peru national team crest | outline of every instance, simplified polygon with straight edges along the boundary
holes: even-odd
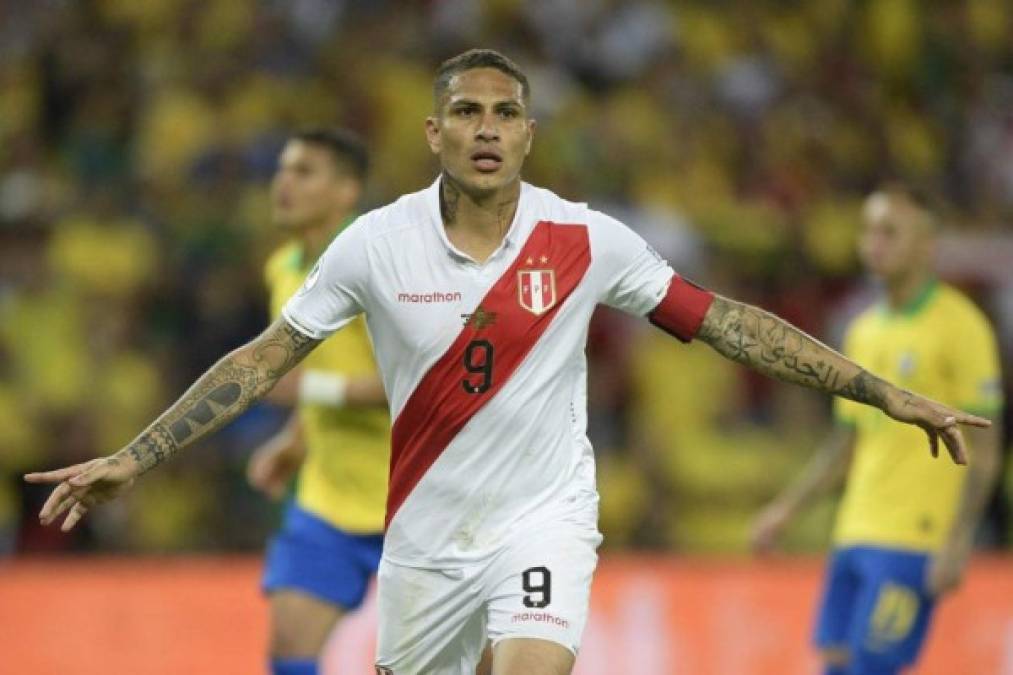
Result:
[[[554,270],[518,270],[519,305],[536,315],[540,315],[552,308],[557,302],[555,275]]]

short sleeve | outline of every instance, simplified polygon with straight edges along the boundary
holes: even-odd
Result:
[[[602,300],[605,304],[638,316],[647,316],[654,325],[685,342],[689,342],[696,334],[713,299],[713,294],[687,281],[675,273],[666,260],[638,235],[622,223],[602,214],[596,214],[599,220],[597,224],[609,281],[606,285]]]
[[[369,263],[364,218],[359,218],[336,237],[312,269],[299,289],[286,303],[282,310],[282,316],[298,330],[315,339],[324,339],[341,328],[365,310],[365,294],[369,272]]]
[[[1003,404],[1000,370],[1000,363],[995,335],[984,315],[975,309],[965,320],[953,323],[952,327],[957,333],[953,344],[961,347],[952,351],[952,367],[956,386],[953,404],[964,410],[989,417],[999,412]]]
[[[609,306],[637,316],[644,316],[658,306],[675,274],[670,266],[646,241],[624,224],[604,214],[591,211],[596,237],[595,256],[603,267],[606,281],[600,301]]]

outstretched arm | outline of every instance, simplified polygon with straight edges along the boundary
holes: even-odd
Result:
[[[959,464],[966,464],[966,450],[957,424],[984,427],[991,425],[988,420],[953,409],[897,387],[873,375],[856,364],[783,320],[762,309],[715,295],[696,336],[726,357],[774,378],[823,391],[878,408],[895,420],[920,426],[928,435],[933,456],[938,455],[938,443],[940,436],[954,461]]]
[[[754,523],[751,538],[751,544],[754,550],[761,553],[771,550],[775,545],[781,533],[793,518],[799,513],[815,498],[839,483],[844,476],[852,458],[856,436],[854,427],[839,425],[833,429],[814,455],[810,459],[797,479],[786,488],[764,508]]]
[[[223,426],[268,392],[279,378],[303,359],[320,341],[307,337],[280,318],[255,339],[225,356],[200,377],[190,389],[140,435],[114,455],[58,470],[26,475],[26,481],[37,483],[59,483],[39,513],[42,522],[48,525],[67,510],[72,509],[62,528],[68,530],[94,505],[115,497],[132,484],[134,479],[169,459],[183,448]]]
[[[147,429],[116,456],[127,456],[136,463],[139,474],[145,473],[173,456],[183,447],[220,428],[244,411],[254,402],[264,396],[283,375],[305,357],[320,342],[302,335],[282,318],[255,339],[225,356],[210,369],[174,404]]]

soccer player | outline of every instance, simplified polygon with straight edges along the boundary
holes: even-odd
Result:
[[[317,672],[317,659],[333,627],[343,614],[359,606],[380,561],[389,456],[389,421],[383,389],[376,368],[364,321],[360,316],[314,351],[271,392],[270,400],[299,408],[285,429],[253,453],[248,472],[252,484],[276,498],[282,495],[296,470],[300,471],[294,501],[287,506],[281,530],[270,544],[266,560],[263,586],[270,599],[271,635],[270,642],[271,668],[274,675],[309,675]],[[362,142],[344,130],[313,130],[294,135],[284,147],[272,185],[273,222],[292,237],[269,258],[265,270],[272,316],[277,319],[286,300],[297,290],[321,253],[351,218],[361,196],[368,167],[368,155]]]
[[[698,337],[721,354],[767,374],[878,407],[895,418],[924,428],[934,449],[941,439],[957,463],[965,460],[959,424],[984,425],[988,422],[894,387],[767,312],[702,290],[679,277],[642,239],[617,220],[521,181],[520,173],[535,136],[527,78],[512,61],[490,50],[472,50],[442,63],[434,80],[434,112],[425,122],[426,137],[443,170],[431,186],[359,218],[336,238],[275,322],[263,334],[223,358],[143,433],[115,455],[27,478],[34,482],[58,483],[39,515],[47,525],[67,512],[62,528],[71,529],[93,505],[116,496],[141,476],[238,414],[325,339],[360,314],[365,314],[394,421],[383,556],[378,573],[377,673],[400,675],[470,674],[487,639],[493,644],[492,668],[496,675],[559,675],[571,672],[586,617],[599,535],[593,454],[586,437],[586,337],[591,314],[600,302],[645,317],[683,341]]]
[[[845,493],[837,515],[832,552],[815,638],[829,675],[893,675],[915,661],[927,631],[936,598],[959,584],[971,552],[974,532],[997,475],[999,462],[999,427],[969,430],[969,468],[958,471],[923,456],[923,438],[918,430],[892,421],[875,410],[837,399],[837,426],[800,476],[760,514],[754,528],[754,546],[762,551],[770,548],[788,523],[810,500],[847,474]],[[865,267],[885,285],[885,301],[863,312],[848,329],[844,352],[872,371],[945,402],[987,416],[996,416],[1002,406],[996,341],[986,318],[963,294],[933,278],[935,219],[914,194],[898,185],[871,194],[865,203],[859,251]]]

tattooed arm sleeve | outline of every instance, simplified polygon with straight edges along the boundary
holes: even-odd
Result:
[[[756,307],[716,296],[696,336],[724,356],[774,378],[820,390],[882,409],[888,405],[888,397],[898,390],[890,384],[866,371],[856,364],[778,317]]]
[[[136,463],[138,475],[144,473],[170,458],[185,446],[223,426],[268,392],[281,376],[297,364],[321,342],[303,335],[282,317],[253,340],[222,358],[191,386],[187,392],[132,442],[117,454],[131,459]]]

